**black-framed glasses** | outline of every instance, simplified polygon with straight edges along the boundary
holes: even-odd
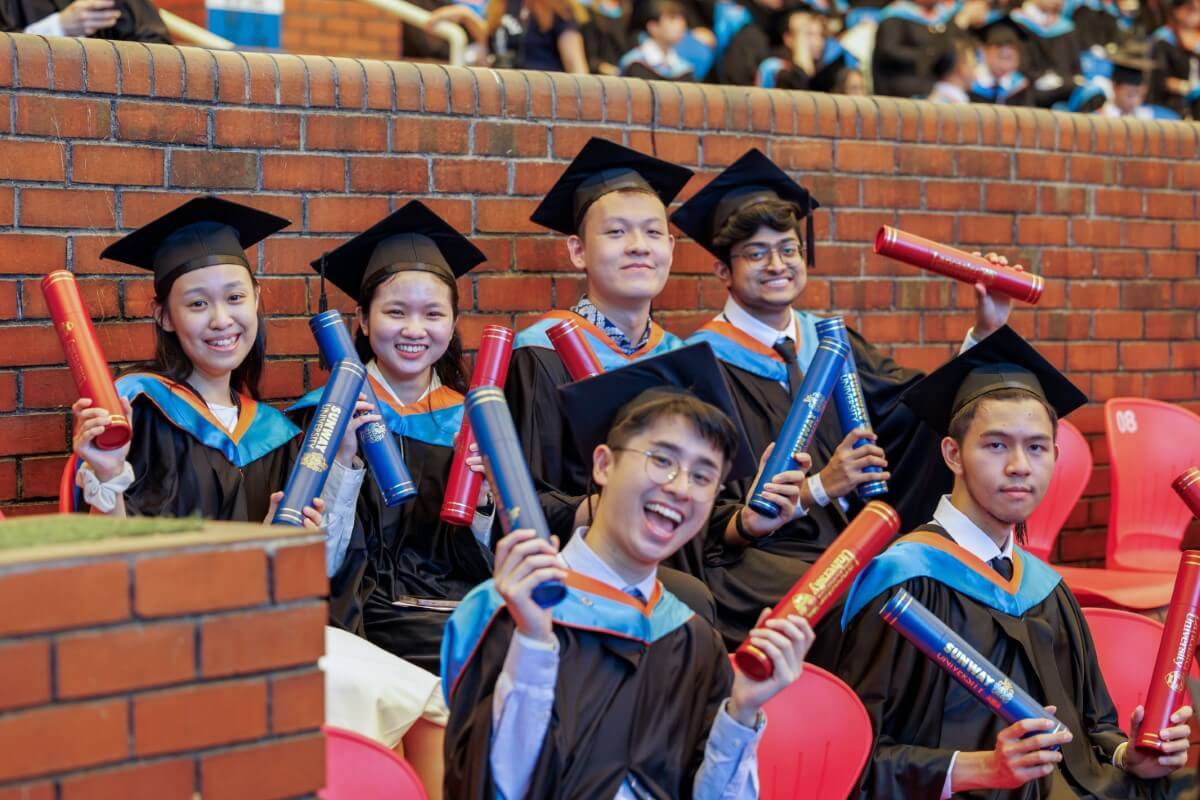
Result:
[[[668,453],[654,450],[643,450],[625,447],[612,447],[614,451],[637,453],[644,456],[647,477],[660,486],[665,486],[673,482],[682,470],[682,466],[676,458]],[[703,468],[687,470],[688,484],[702,499],[714,496],[721,485],[720,474],[714,469]]]
[[[804,248],[802,244],[796,241],[787,240],[772,246],[755,244],[744,247],[733,255],[747,261],[754,266],[759,267],[765,266],[770,263],[772,253],[777,254],[782,262],[786,264],[792,264],[802,261],[804,256]]]

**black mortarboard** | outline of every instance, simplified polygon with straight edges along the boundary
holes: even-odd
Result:
[[[291,224],[289,220],[243,205],[212,196],[201,196],[193,199],[111,244],[100,256],[154,272],[155,291],[162,297],[179,275],[200,268],[223,264],[239,264],[250,269],[244,250]]]
[[[575,235],[587,209],[602,196],[615,191],[626,190],[648,191],[658,196],[665,206],[669,205],[693,174],[690,169],[641,153],[604,139],[593,137],[587,142],[548,193],[530,218],[533,222],[566,235]]]
[[[1032,346],[1007,325],[997,331],[924,378],[903,394],[902,401],[934,429],[946,435],[953,417],[971,401],[990,393],[1004,389],[1018,389],[1045,400],[1061,418],[1087,402],[1087,397]]]
[[[1029,37],[1024,29],[1003,12],[991,12],[985,22],[974,31],[983,45],[999,46],[1006,45],[1018,45]]]
[[[729,253],[723,253],[714,245],[713,240],[734,213],[748,206],[767,200],[781,200],[795,204],[799,216],[807,219],[806,248],[809,267],[815,266],[815,239],[813,231],[813,213],[820,205],[805,188],[790,178],[784,171],[757,149],[750,149],[677,210],[670,218],[677,227],[719,259],[726,260]]]
[[[1113,84],[1142,85],[1147,81],[1149,73],[1154,63],[1138,54],[1120,53],[1111,57],[1111,61],[1113,69],[1111,79]]]
[[[705,342],[674,350],[662,355],[633,362],[618,369],[558,387],[564,406],[564,416],[569,422],[577,446],[588,463],[596,446],[606,442],[613,422],[622,408],[647,391],[687,392],[721,410],[731,419],[737,431],[738,445],[727,479],[731,481],[754,474],[757,465],[725,379],[710,346]]]
[[[466,238],[420,201],[411,201],[360,234],[312,262],[311,266],[322,276],[321,311],[325,305],[324,282],[326,278],[353,299],[359,300],[361,287],[370,279],[381,272],[391,273],[412,270],[419,270],[443,274],[452,280],[462,276],[486,260],[486,256]]]

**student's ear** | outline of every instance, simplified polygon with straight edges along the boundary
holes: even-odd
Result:
[[[255,310],[258,311],[261,309],[261,285],[256,282],[253,285],[255,301]]]
[[[732,270],[730,266],[724,262],[718,259],[714,259],[713,264],[713,269],[714,273],[728,289],[732,286]]]
[[[615,454],[613,450],[605,444],[599,444],[593,452],[593,480],[597,486],[602,488],[606,486],[609,480],[609,475],[615,461]]]
[[[585,245],[582,237],[576,233],[567,238],[567,246],[570,261],[575,268],[582,271],[586,271]]]
[[[945,436],[941,443],[941,449],[944,461],[948,467],[956,477],[961,476],[963,473],[961,448],[958,442],[950,436]]]
[[[155,322],[165,331],[172,332],[176,331],[165,306],[153,301],[152,308],[152,312]]]
[[[365,336],[369,336],[369,332],[367,318],[364,314],[361,306],[355,306],[355,322],[358,328]]]

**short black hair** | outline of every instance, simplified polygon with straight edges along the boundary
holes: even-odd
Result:
[[[948,431],[949,436],[960,445],[963,443],[966,433],[978,410],[984,403],[1026,400],[1036,401],[1044,408],[1050,420],[1054,437],[1056,441],[1058,416],[1054,408],[1043,398],[1031,392],[1016,388],[1006,388],[984,394],[966,403],[950,420]]]
[[[673,14],[686,17],[686,10],[682,2],[675,0],[639,0],[634,6],[632,21],[635,30],[644,30],[651,21],[659,21],[664,15]]]
[[[701,438],[721,452],[723,473],[731,466],[739,444],[737,428],[723,411],[685,391],[666,389],[651,389],[642,393],[619,410],[606,439],[606,444],[611,448],[623,447],[631,439],[662,419],[677,416],[689,421]]]
[[[734,212],[712,239],[723,263],[730,264],[730,251],[733,246],[750,238],[764,225],[780,233],[794,232],[804,246],[804,237],[801,227],[801,217],[794,203],[778,199],[770,199],[748,205]]]

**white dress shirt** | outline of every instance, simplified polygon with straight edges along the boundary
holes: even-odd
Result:
[[[557,643],[541,643],[515,631],[493,694],[490,763],[499,797],[512,799],[525,797],[553,712],[559,660]],[[706,746],[704,760],[695,777],[693,797],[697,800],[753,800],[758,797],[757,743],[765,726],[765,715],[760,712],[757,727],[748,729],[728,715],[726,699],[715,716]],[[631,595],[636,591],[649,599],[658,580],[655,573],[630,586],[585,542],[586,528],[579,528],[559,556],[565,567]],[[638,800],[628,777],[615,794],[614,800]]]

